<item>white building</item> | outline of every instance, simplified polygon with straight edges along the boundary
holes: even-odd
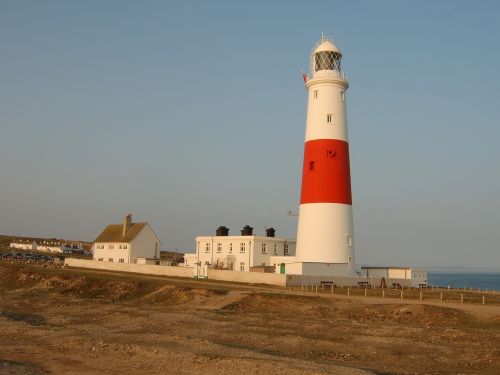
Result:
[[[37,249],[37,243],[36,241],[26,240],[15,240],[10,243],[10,248],[22,250],[29,250],[36,251]]]
[[[29,240],[15,240],[10,243],[10,247],[15,249],[24,250],[36,251],[57,253],[70,252],[84,252],[83,245],[80,243],[65,243],[60,241],[54,240],[39,240],[41,239],[33,241]]]
[[[147,222],[133,223],[131,213],[124,218],[123,224],[110,224],[103,230],[95,240],[93,244],[93,259],[98,261],[128,263],[135,263],[137,258],[159,258],[161,243]]]
[[[223,269],[237,271],[256,271],[264,271],[269,272],[272,265],[274,272],[284,271],[281,267],[283,260],[295,256],[295,251],[296,241],[285,238],[278,237],[274,237],[275,231],[272,227],[266,230],[266,236],[258,236],[253,234],[253,228],[249,226],[245,226],[241,232],[241,236],[229,236],[229,229],[225,227],[219,227],[216,232],[216,236],[200,236],[196,237],[196,254],[185,254],[185,266],[193,267],[199,266],[201,276],[206,268]]]
[[[413,287],[423,287],[427,286],[427,271],[420,269],[416,269],[408,267],[396,267],[384,266],[380,267],[376,266],[366,266],[361,268],[362,270],[362,275],[368,279],[372,278],[377,279],[381,278],[390,279],[400,279],[411,280],[410,285]],[[392,287],[389,284],[388,287]]]

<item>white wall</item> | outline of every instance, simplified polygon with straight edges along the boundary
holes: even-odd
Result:
[[[353,275],[350,265],[346,264],[320,263],[315,263],[301,262],[297,261],[296,257],[291,257],[289,262],[287,263],[288,259],[280,257],[273,257],[272,259],[277,265],[275,269],[276,273],[280,273],[280,264],[285,262],[285,274],[288,275],[322,276],[350,277]]]
[[[388,271],[388,277],[391,278],[397,278],[408,279],[411,277],[411,273],[409,269],[395,269],[389,268]]]
[[[193,269],[188,267],[165,266],[157,265],[146,265],[130,263],[117,263],[103,262],[73,258],[65,258],[65,265],[72,267],[88,268],[93,269],[100,269],[124,272],[131,272],[135,273],[159,275],[181,277],[193,277]]]
[[[195,254],[184,254],[184,261],[183,266],[188,267],[194,267],[196,262],[197,262],[197,255]]]
[[[373,268],[375,269],[363,269],[362,272],[364,276],[370,276],[379,278],[383,277],[387,278],[388,276],[388,272],[387,268],[379,269]]]
[[[120,259],[124,259],[124,263],[129,263],[129,253],[131,248],[130,243],[121,243],[115,242],[117,243],[96,243],[93,255],[93,260],[97,261],[101,258],[103,262],[110,262],[109,259],[112,259],[112,262],[116,262],[118,263]],[[120,249],[120,246],[124,246],[122,245],[127,245],[127,249]],[[104,246],[104,249],[98,249],[97,246]],[[109,247],[113,247],[112,249]]]
[[[248,272],[236,272],[224,270],[220,270],[208,269],[208,280],[212,279],[216,280],[236,282],[258,284],[266,284],[282,286],[286,286],[286,276],[274,273]]]
[[[146,224],[139,234],[131,241],[131,245],[130,262],[134,262],[136,258],[140,257],[145,258],[155,258],[155,254],[158,258],[160,255],[160,244],[149,225],[150,224]]]

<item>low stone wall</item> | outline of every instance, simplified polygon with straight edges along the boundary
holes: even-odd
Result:
[[[72,258],[65,258],[65,266],[115,271],[168,276],[194,278],[194,268],[190,267],[167,266],[157,265],[151,265],[128,263],[105,262]],[[285,286],[286,279],[285,275],[271,273],[249,272],[243,272],[220,270],[208,269],[208,279],[213,280],[258,284],[268,284],[272,285]]]
[[[208,269],[208,279],[215,280],[235,282],[255,284],[265,284],[281,286],[286,287],[286,275],[279,274],[273,273],[251,272],[242,272],[234,271],[222,270]]]
[[[193,268],[187,267],[152,265],[143,264],[125,263],[106,262],[71,258],[65,258],[65,265],[72,267],[88,268],[106,270],[137,273],[179,277],[186,277],[193,278]]]
[[[353,286],[357,287],[358,283],[367,281],[366,277],[305,276],[301,275],[286,275],[274,273],[250,272],[244,272],[210,269],[208,269],[208,280],[216,280],[252,284],[265,284],[285,287],[306,285],[310,286],[317,285],[321,285],[321,282],[332,282],[337,286]],[[65,258],[65,266],[95,269],[156,275],[191,278],[194,278],[194,268],[190,267],[169,266],[126,263],[105,262],[73,258]],[[403,279],[386,279],[386,284],[389,288],[393,287],[393,283],[397,283],[405,288],[409,288],[411,280]],[[380,287],[380,278],[371,278],[372,287]]]

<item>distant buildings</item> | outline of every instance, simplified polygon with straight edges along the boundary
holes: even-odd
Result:
[[[274,228],[270,228],[266,229],[266,236],[258,236],[253,234],[253,228],[247,225],[241,231],[241,235],[237,236],[229,236],[229,229],[223,226],[217,228],[215,236],[199,236],[195,238],[196,246],[196,254],[184,254],[185,261],[184,265],[190,267],[199,267],[202,274],[206,268],[231,270],[235,271],[280,272],[282,267],[283,259],[295,255],[295,251],[296,241],[284,238],[276,237]]]
[[[10,247],[14,249],[33,251],[37,251],[57,253],[84,253],[84,249],[82,243],[65,243],[60,241],[42,240],[37,240],[20,239],[18,240],[14,240],[10,243]]]
[[[136,263],[137,258],[159,258],[161,243],[147,222],[133,223],[131,214],[128,214],[123,220],[123,224],[110,224],[103,230],[95,240],[93,244],[93,259],[97,261],[127,263]]]

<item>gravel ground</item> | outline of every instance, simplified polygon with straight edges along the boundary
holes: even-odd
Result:
[[[416,302],[408,303],[392,300],[385,301],[325,295],[314,296],[278,289],[123,274],[3,263],[0,268],[0,374],[124,374],[302,374],[500,374],[500,307],[491,306],[487,313],[475,313],[473,309]]]

